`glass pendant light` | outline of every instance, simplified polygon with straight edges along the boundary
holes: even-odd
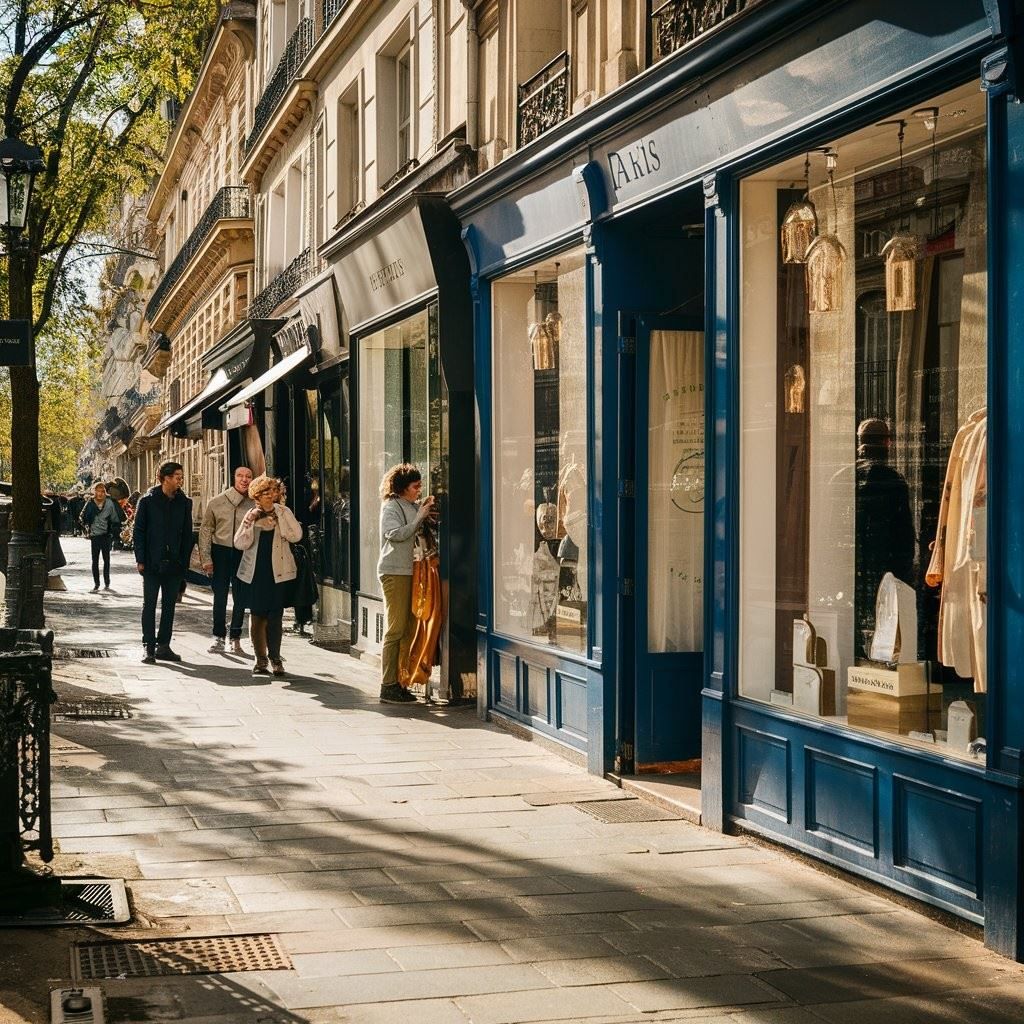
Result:
[[[538,280],[538,273],[534,271],[534,308],[535,320],[528,327],[530,345],[532,349],[534,370],[541,371],[553,369],[556,364],[555,350],[551,335],[540,314],[541,290]]]
[[[816,208],[809,197],[809,175],[810,163],[809,154],[805,158],[805,192],[802,199],[791,204],[785,213],[780,231],[782,262],[786,264],[806,264],[808,248],[817,235],[818,227]]]
[[[843,290],[843,273],[846,257],[845,249],[836,234],[827,232],[817,236],[810,244],[806,255],[809,308],[812,312],[835,312],[842,310]],[[834,229],[838,229],[838,215],[834,176],[838,161],[837,153],[829,148],[825,151],[828,180],[832,197]]]
[[[888,312],[902,312],[916,310],[916,263],[919,253],[919,246],[917,236],[909,232],[909,224],[904,224],[903,217],[905,209],[905,181],[903,151],[906,121],[893,122],[898,124],[900,197],[900,228],[880,251],[885,263],[886,297],[886,308]]]

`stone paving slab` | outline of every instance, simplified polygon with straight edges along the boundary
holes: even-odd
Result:
[[[101,664],[67,661],[56,665],[56,685],[70,696],[116,695],[134,709],[128,720],[59,722],[53,769],[59,872],[125,876],[138,917],[120,936],[209,935],[271,931],[294,960],[290,971],[106,982],[110,1023],[158,1020],[200,1024],[503,1024],[576,1021],[603,1024],[696,1020],[706,1024],[814,1024],[1019,1023],[1024,1017],[1024,978],[1019,967],[992,955],[976,940],[766,847],[676,821],[606,824],[571,806],[576,800],[621,798],[621,791],[555,755],[479,721],[473,708],[381,706],[373,667],[286,635],[287,680],[252,680],[247,661],[208,653],[209,595],[191,587],[179,611],[176,641],[184,666],[138,663],[139,581],[126,555],[114,554],[115,595],[90,595],[87,545],[70,541],[66,593],[47,594],[48,614],[62,644],[107,647],[115,654]],[[0,932],[0,1022],[6,993],[15,991],[22,1019],[45,1021],[47,980],[67,970],[67,945],[78,932],[37,931],[10,940]],[[13,986],[2,970],[41,944],[38,976]]]

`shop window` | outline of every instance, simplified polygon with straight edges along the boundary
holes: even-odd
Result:
[[[983,759],[986,709],[986,506],[987,320],[985,106],[976,82],[742,181],[740,688],[744,696],[957,757]]]
[[[493,379],[494,625],[499,632],[582,653],[586,648],[588,554],[587,451],[586,267],[582,248],[503,277],[493,284]]]
[[[432,311],[422,310],[403,321],[359,340],[359,433],[360,590],[368,595],[382,596],[376,573],[380,544],[379,526],[380,508],[379,485],[389,467],[405,461],[417,465],[425,477],[425,491],[429,490],[428,336]]]
[[[351,578],[350,563],[351,491],[350,481],[351,465],[349,414],[349,381],[347,370],[333,386],[323,391],[320,401],[319,431],[322,442],[323,487],[321,504],[322,522],[321,546],[324,574],[336,584],[348,583]]]

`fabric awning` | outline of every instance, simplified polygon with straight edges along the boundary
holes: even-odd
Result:
[[[200,412],[208,406],[221,399],[233,388],[239,386],[240,381],[231,377],[225,369],[219,368],[214,372],[206,386],[201,393],[174,412],[167,415],[149,432],[148,437],[155,437],[181,423],[192,414]]]
[[[274,364],[269,370],[246,386],[228,401],[220,406],[222,412],[241,405],[295,369],[300,367],[312,359],[312,354],[307,347],[303,347],[290,354],[280,361]]]

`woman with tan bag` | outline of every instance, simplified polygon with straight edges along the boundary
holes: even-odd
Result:
[[[407,660],[417,621],[412,614],[412,596],[414,544],[424,525],[434,514],[435,499],[431,495],[420,501],[422,482],[421,473],[413,464],[399,464],[388,470],[381,483],[380,492],[382,502],[380,517],[381,550],[377,570],[384,598],[386,623],[381,662],[382,671],[380,697],[381,703],[412,703],[417,699],[400,680],[399,669]]]

